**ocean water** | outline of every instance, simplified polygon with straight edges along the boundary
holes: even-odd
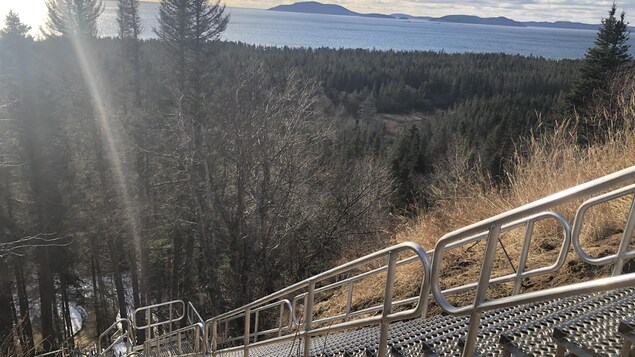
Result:
[[[449,53],[477,52],[482,53],[504,53],[539,56],[552,59],[581,58],[594,43],[596,31],[588,30],[533,28],[444,23],[414,20],[383,19],[358,17],[279,12],[256,9],[227,8],[230,18],[228,28],[222,36],[221,40],[268,46],[354,48],[385,50],[420,50],[443,51]],[[157,17],[159,4],[142,2],[140,6],[140,12],[144,29],[141,37],[148,38],[156,37],[153,29],[158,27]],[[117,36],[116,1],[106,1],[106,9],[100,19],[100,36]],[[635,49],[635,37],[631,39],[632,49]]]

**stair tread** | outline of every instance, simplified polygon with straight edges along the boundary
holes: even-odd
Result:
[[[501,334],[500,342],[505,346],[509,348],[510,346],[529,355],[538,355],[551,356],[555,355],[556,346],[551,337],[555,326],[562,322],[567,321],[597,309],[602,306],[609,304],[634,294],[635,288],[625,288],[603,293],[594,294],[587,299],[575,304],[547,315],[535,321],[531,321]]]
[[[635,293],[620,300],[608,304],[596,310],[577,317],[569,321],[559,324],[554,327],[554,337],[558,340],[574,344],[585,350],[597,355],[606,356],[610,356],[617,355],[623,344],[623,338],[618,332],[618,327],[621,322],[635,314]]]

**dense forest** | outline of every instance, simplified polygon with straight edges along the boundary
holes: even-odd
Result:
[[[581,62],[495,54],[459,54],[354,50],[272,48],[217,41],[228,22],[222,7],[202,1],[163,0],[158,29],[145,29],[140,25],[135,0],[120,0],[120,38],[98,38],[94,21],[100,14],[95,0],[73,2],[87,4],[71,27],[65,13],[55,12],[58,1],[50,1],[47,39],[34,41],[16,15],[10,14],[0,36],[0,334],[29,348],[44,338],[43,350],[77,344],[72,333],[69,301],[85,307],[95,319],[94,330],[81,332],[94,340],[119,314],[124,315],[133,307],[181,297],[195,302],[205,316],[213,316],[328,268],[343,256],[358,255],[381,244],[393,231],[398,219],[434,205],[427,193],[437,176],[450,176],[453,157],[461,154],[477,169],[495,178],[504,176],[507,162],[523,139],[561,119],[562,97],[571,87]],[[140,31],[156,31],[159,39],[139,41]]]

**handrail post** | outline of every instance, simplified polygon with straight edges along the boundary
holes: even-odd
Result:
[[[354,285],[352,280],[350,280],[348,284],[348,289],[347,304],[345,316],[344,321],[349,321],[350,318],[349,315],[351,311],[352,303],[353,291],[353,287]]]
[[[533,221],[529,221],[527,225],[524,239],[518,266],[516,278],[514,284],[512,295],[516,295],[520,293],[520,290],[522,286],[522,276],[526,267],[526,264],[528,257],[532,235],[533,235],[534,223]]]
[[[212,343],[211,341],[212,356],[215,356],[216,354],[218,339],[218,331],[217,333],[218,325],[217,320],[214,320],[212,324]]]
[[[422,287],[421,290],[422,293],[420,297],[420,303],[423,304],[421,312],[421,318],[426,318],[427,316],[431,291],[431,286],[429,283],[429,278],[425,277],[425,271],[424,274],[424,279],[425,279]]]
[[[146,339],[152,339],[152,329],[149,327],[152,323],[151,316],[151,312],[149,308],[147,309],[146,310],[146,321],[148,322],[147,325],[148,327],[145,329],[147,332],[144,331],[145,335],[146,335]]]
[[[281,304],[280,307],[279,321],[278,328],[278,336],[279,338],[282,334],[283,325],[284,311],[284,304]],[[291,319],[291,314],[293,314],[293,311],[290,311],[290,317]],[[290,325],[289,327],[291,327]]]
[[[491,274],[494,263],[495,255],[501,228],[501,225],[494,225],[489,227],[489,232],[487,242],[486,250],[484,255],[483,262],[475,296],[474,303],[471,313],[469,327],[464,348],[462,354],[463,357],[473,356],[476,348],[475,344],[480,326],[481,311],[479,309],[480,304],[486,299]]]
[[[632,199],[631,207],[629,213],[626,224],[617,254],[616,255],[616,259],[613,270],[612,276],[616,276],[621,274],[623,269],[624,261],[624,255],[627,251],[630,244],[633,236],[633,232],[635,228],[635,194]]]
[[[199,328],[197,328],[195,329],[194,338],[195,342],[194,343],[194,352],[200,352],[204,354],[205,352],[202,348],[200,339],[201,335],[200,332],[201,332]]]
[[[173,328],[173,321],[172,323],[173,317],[173,303],[170,302],[168,305],[169,315],[169,333],[171,333]]]
[[[393,292],[394,291],[395,269],[397,253],[391,251],[389,254],[389,260],[386,280],[386,284],[384,298],[384,304],[382,314],[379,342],[379,347],[378,356],[384,357],[387,353],[387,341],[389,326],[389,322],[388,317],[391,312]]]
[[[313,315],[315,286],[316,284],[314,280],[310,280],[308,284],[308,292],[306,297],[305,306],[305,320],[304,353],[304,357],[309,357],[311,348],[311,338],[310,334]]]
[[[250,330],[250,320],[251,310],[248,306],[245,310],[245,319],[243,345],[243,355],[244,357],[248,357],[249,355]]]
[[[255,313],[255,317],[254,334],[254,343],[256,343],[258,339],[258,331],[259,315],[259,311],[256,311]]]

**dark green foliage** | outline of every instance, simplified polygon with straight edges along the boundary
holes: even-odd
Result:
[[[117,22],[119,27],[119,38],[122,42],[122,57],[125,63],[130,64],[135,68],[135,73],[138,66],[140,45],[139,38],[142,31],[141,19],[139,13],[139,0],[118,0]],[[135,83],[140,79],[135,77]]]
[[[401,160],[392,156],[400,152],[394,148],[402,137],[407,137],[411,125],[395,124],[394,118],[406,118],[414,111],[424,118],[415,122],[422,136],[420,165],[414,170],[419,191],[425,191],[425,176],[444,154],[449,141],[459,139],[468,143],[484,163],[486,173],[501,179],[516,145],[538,125],[551,125],[558,120],[557,104],[562,93],[568,91],[579,62],[570,60],[554,61],[541,58],[496,54],[452,54],[428,52],[406,52],[341,49],[279,49],[223,43],[218,43],[220,73],[232,72],[232,64],[250,57],[262,58],[273,71],[280,72],[296,67],[312,77],[320,80],[329,99],[337,108],[334,112],[344,112],[346,117],[352,116],[356,120],[344,119],[338,126],[344,152],[350,157],[364,153],[371,153],[387,160]],[[410,195],[406,201],[426,205],[424,198],[415,199]]]
[[[119,26],[119,39],[138,39],[142,29],[141,20],[139,14],[139,0],[118,0],[117,22]]]
[[[550,120],[560,92],[568,90],[577,62],[492,54],[449,55],[431,52],[264,48],[223,42],[196,42],[194,32],[205,38],[213,32],[183,27],[184,42],[179,42],[179,21],[167,21],[163,40],[142,41],[135,47],[134,27],[124,12],[121,14],[122,33],[132,47],[125,47],[125,40],[97,39],[93,65],[102,72],[103,89],[114,98],[109,105],[133,211],[124,208],[111,168],[101,166],[92,127],[92,101],[85,91],[81,73],[70,42],[62,37],[28,44],[30,61],[22,61],[29,83],[19,83],[20,76],[0,76],[5,86],[14,77],[20,85],[30,85],[31,92],[18,88],[11,98],[27,94],[25,104],[10,108],[22,121],[2,125],[28,125],[28,134],[16,136],[16,130],[1,131],[17,143],[8,145],[24,155],[22,148],[33,150],[34,161],[12,170],[11,181],[25,202],[40,202],[46,230],[74,238],[70,248],[25,253],[30,262],[36,257],[51,267],[50,274],[71,286],[76,275],[92,288],[86,307],[100,312],[102,330],[118,309],[114,285],[104,278],[134,269],[130,258],[116,255],[118,239],[125,246],[132,244],[127,214],[138,215],[141,252],[145,251],[145,301],[164,301],[174,297],[191,298],[207,317],[266,294],[332,266],[345,249],[353,249],[370,239],[382,239],[391,230],[391,210],[409,213],[433,203],[426,200],[428,181],[438,167],[443,167],[446,151],[455,141],[468,144],[481,157],[487,170],[501,176],[516,141],[530,133],[540,120]],[[19,208],[15,222],[20,227],[31,227],[37,207]],[[170,1],[165,13],[178,15],[179,5],[185,6],[183,16],[190,16],[193,3]],[[13,73],[3,61],[3,74]],[[132,3],[122,0],[123,10]],[[74,256],[75,265],[64,263]],[[0,56],[16,53],[0,50]],[[53,285],[55,295],[62,289]]]
[[[98,36],[97,20],[103,11],[104,7],[102,0],[45,0],[48,12],[48,17],[46,21],[47,31],[47,35],[51,36],[74,37],[94,37]]]
[[[22,23],[18,15],[10,10],[5,19],[5,28],[0,30],[0,36],[6,40],[12,40],[10,39],[20,38],[24,39],[28,37],[28,33],[31,28],[27,25]]]
[[[578,74],[571,91],[567,96],[565,102],[565,114],[570,115],[576,111],[584,116],[585,107],[591,100],[595,92],[604,89],[612,78],[624,64],[628,63],[632,58],[629,52],[630,46],[628,42],[630,34],[624,11],[616,18],[616,4],[613,2],[607,18],[602,19],[602,26],[598,32],[594,47],[588,49],[587,53],[579,69]]]
[[[412,126],[396,143],[394,148],[394,152],[391,156],[391,161],[392,173],[394,177],[397,191],[396,195],[395,206],[400,207],[407,208],[414,204],[422,204],[420,187],[417,187],[416,179],[418,175],[425,173],[424,153],[425,148],[422,144],[422,139],[420,135],[419,130],[416,126]]]
[[[211,5],[205,0],[162,0],[158,18],[159,28],[154,30],[161,40],[162,45],[166,48],[166,52],[174,62],[174,71],[179,82],[184,86],[183,81],[196,78],[191,72],[200,70],[194,66],[204,65],[203,61],[206,54],[203,52],[205,42],[216,40],[225,29],[230,18],[224,14],[224,7],[218,2]]]

